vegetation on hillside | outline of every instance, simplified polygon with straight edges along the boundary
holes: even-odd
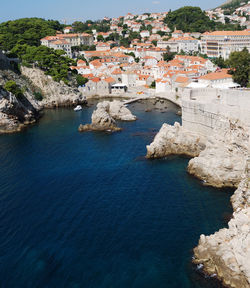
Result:
[[[21,89],[16,83],[15,81],[11,80],[10,80],[6,82],[4,88],[6,90],[9,92],[10,92],[16,96],[17,98],[21,98],[23,95],[23,93]]]
[[[37,46],[30,46],[26,44],[17,44],[11,51],[12,53],[17,55],[22,61],[23,65],[30,67],[34,64],[38,67],[45,71],[45,74],[52,76],[53,80],[58,81],[63,80],[66,84],[67,82],[69,66],[76,64],[74,60],[65,56],[65,52],[61,50],[56,50],[43,46],[35,47]]]
[[[108,21],[104,20],[100,21],[96,21],[94,22],[90,20],[85,21],[87,22],[76,21],[72,23],[72,26],[75,32],[77,33],[81,33],[83,32],[88,33],[92,33],[92,30],[96,30],[98,32],[106,32],[110,31],[110,25]]]
[[[226,30],[242,30],[239,24],[224,24],[210,20],[206,13],[198,7],[186,6],[172,12],[169,12],[164,21],[169,27],[172,31],[176,28],[185,32],[197,32],[204,33],[205,31]]]
[[[63,25],[61,25],[58,21],[50,20],[46,20],[39,18],[24,18],[16,20],[4,22],[0,24],[0,50],[9,51],[18,44],[27,44],[33,46],[40,46],[40,39],[48,35],[55,35],[57,30],[62,30]]]
[[[234,81],[239,84],[243,87],[250,87],[250,54],[246,47],[243,50],[239,52],[235,52],[231,53],[229,58],[227,62],[229,67],[230,67],[230,74],[232,74],[233,78]]]
[[[234,10],[243,5],[242,4],[242,3],[247,4],[249,0],[230,0],[232,1],[228,1],[219,7],[221,7],[221,8],[230,10],[232,9]]]

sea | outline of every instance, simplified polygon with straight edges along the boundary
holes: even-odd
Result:
[[[180,156],[171,156],[164,159],[154,160],[145,160],[146,148],[153,140],[163,123],[173,124],[182,120],[176,113],[178,108],[169,102],[165,103],[164,109],[157,109],[144,102],[129,105],[129,107],[139,120],[132,122],[118,122],[118,126],[124,129],[116,133],[94,132],[78,133],[78,125],[90,122],[95,103],[91,103],[81,111],[76,113],[72,108],[43,111],[44,115],[38,122],[19,133],[0,136],[0,288],[68,287],[73,288],[204,288],[222,287],[220,283],[214,278],[206,276],[192,263],[193,249],[197,244],[201,234],[209,235],[226,226],[232,214],[230,199],[233,191],[228,189],[221,190],[204,186],[202,182],[187,173],[188,158]]]

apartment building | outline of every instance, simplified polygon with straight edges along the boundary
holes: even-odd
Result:
[[[54,36],[47,36],[41,39],[41,45],[42,45],[58,50],[63,50],[66,52],[67,56],[72,57],[72,52],[71,47],[76,46],[85,45],[89,46],[94,44],[94,40],[93,36],[86,33],[82,33],[76,34],[77,33],[73,33],[71,34],[58,34]]]
[[[206,32],[202,35],[201,44],[201,52],[208,55],[210,57],[216,57],[214,58],[221,57],[225,59],[228,59],[231,52],[242,51],[246,47],[250,51],[250,30],[245,30],[243,31],[222,31]]]

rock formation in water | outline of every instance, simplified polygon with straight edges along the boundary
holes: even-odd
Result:
[[[39,89],[44,97],[40,103],[43,107],[48,108],[77,105],[85,102],[85,100],[81,93],[77,88],[73,88],[68,86],[62,81],[59,83],[53,80],[51,76],[45,75],[43,71],[37,68],[29,68],[22,66],[21,70],[23,75],[29,79],[33,85]]]
[[[0,88],[0,133],[8,133],[20,131],[24,126],[35,122],[38,117],[38,109],[36,109],[28,99],[24,96],[18,98],[14,95]]]
[[[217,187],[237,187],[241,179],[244,169],[248,153],[249,139],[248,131],[240,122],[227,119],[223,128],[219,131],[214,131],[213,134],[206,138],[203,136],[188,131],[177,123],[173,126],[165,124],[162,127],[152,143],[147,148],[147,158],[159,158],[167,156],[171,154],[183,154],[195,158],[190,160],[188,167],[189,173],[204,181],[207,185],[211,185]]]
[[[204,271],[209,274],[215,274],[222,280],[225,285],[230,287],[245,288],[250,287],[250,158],[248,158],[246,165],[245,173],[243,173],[243,178],[231,199],[234,210],[233,218],[228,224],[228,229],[223,229],[210,236],[201,235],[199,245],[194,250],[195,257],[194,262],[198,264],[202,263],[204,266]]]
[[[124,106],[122,102],[118,101],[108,102],[109,101],[105,101],[97,104],[97,109],[93,112],[92,117],[92,122],[91,124],[81,125],[79,126],[79,130],[80,132],[89,131],[120,131],[121,129],[122,128],[117,127],[115,119],[116,120],[128,121],[132,121],[136,120],[136,117]]]
[[[185,154],[196,158],[190,160],[188,167],[188,171],[192,174],[201,179],[208,185],[219,187],[239,187],[231,199],[234,210],[233,219],[228,223],[229,228],[221,230],[210,236],[201,235],[198,247],[194,249],[195,258],[194,262],[198,264],[203,264],[205,272],[209,274],[216,274],[228,287],[245,288],[250,287],[250,143],[249,131],[241,122],[228,119],[224,119],[224,125],[207,137],[207,140],[186,130],[178,124],[174,126],[164,124],[151,145],[147,146],[147,158],[153,158],[162,157],[172,154]]]
[[[120,131],[121,129],[116,126],[116,123],[109,113],[109,102],[104,101],[104,102],[99,103],[97,104],[97,108],[93,113],[91,118],[93,123],[84,125],[81,124],[79,127],[79,132],[90,131]]]
[[[133,115],[129,109],[125,107],[123,103],[120,101],[115,100],[111,102],[109,102],[109,112],[110,116],[114,118],[115,120],[128,121],[134,121],[137,119],[136,116]]]
[[[153,142],[147,148],[147,158],[160,158],[165,157],[172,154],[185,155],[192,157],[198,156],[201,151],[205,149],[205,138],[195,133],[191,133],[183,128],[180,124],[176,122],[173,126],[167,124],[163,124],[163,125],[159,132],[156,136]]]

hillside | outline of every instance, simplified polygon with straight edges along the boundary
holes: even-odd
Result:
[[[239,7],[244,5],[248,3],[248,0],[229,0],[227,1],[223,4],[220,6],[218,7],[225,9],[237,9]]]

